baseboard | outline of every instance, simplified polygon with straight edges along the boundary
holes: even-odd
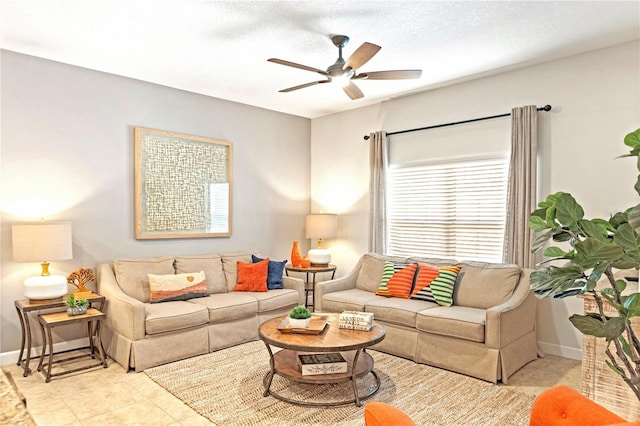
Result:
[[[78,339],[67,342],[62,342],[54,343],[54,353],[70,350],[86,347],[87,345],[87,337]],[[17,364],[19,355],[19,349],[14,351],[0,353],[0,366],[3,366],[11,364]],[[34,359],[40,358],[41,350],[41,346],[39,346],[31,349],[31,361],[32,369],[36,367],[37,361],[34,365]]]
[[[548,354],[576,360],[582,360],[582,349],[544,342],[538,341],[538,348],[546,354]]]

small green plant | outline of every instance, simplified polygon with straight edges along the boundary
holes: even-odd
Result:
[[[87,299],[76,299],[73,293],[66,298],[65,303],[68,307],[88,307],[89,303]]]
[[[290,313],[290,317],[294,319],[306,319],[311,317],[311,312],[306,307],[302,306],[298,306],[294,308],[293,308],[291,312]]]

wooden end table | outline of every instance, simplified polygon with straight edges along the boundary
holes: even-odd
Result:
[[[306,273],[305,288],[305,307],[310,307],[315,308],[315,293],[316,275],[317,273],[332,272],[331,279],[335,278],[336,265],[331,264],[324,266],[310,266],[306,268],[304,267],[295,267],[288,263],[285,267],[285,272],[288,277],[290,272]],[[308,305],[308,296],[310,292],[312,295],[312,303]],[[312,281],[309,280],[310,273],[312,276]]]
[[[100,366],[107,368],[106,358],[104,352],[101,341],[102,327],[103,320],[107,317],[105,314],[94,308],[89,308],[85,314],[70,316],[65,312],[59,312],[47,314],[39,314],[38,318],[41,329],[43,341],[43,347],[38,366],[37,371],[44,370],[46,374],[46,383],[50,382],[51,378],[68,374]],[[54,351],[53,350],[52,328],[74,324],[87,322],[90,354],[85,354],[95,359],[95,351],[97,346],[99,358],[99,363],[80,367],[70,370],[52,374],[52,368]],[[46,350],[47,342],[48,344],[48,365],[43,366]],[[86,355],[82,355],[65,359],[70,360],[78,358]],[[96,323],[94,335],[92,323]],[[94,346],[94,338],[98,340]]]
[[[22,376],[27,377],[31,372],[29,365],[31,360],[32,340],[31,330],[29,317],[31,312],[48,309],[66,307],[64,300],[67,296],[53,300],[45,300],[41,301],[37,300],[23,299],[16,300],[14,303],[20,321],[21,331],[21,346],[17,365],[23,367],[24,371]],[[105,301],[105,297],[93,292],[92,296],[86,297],[90,304],[98,303],[98,310],[102,310]],[[26,349],[25,359],[22,357]],[[44,341],[43,343],[43,351],[44,349]]]
[[[374,321],[372,329],[368,331],[361,331],[338,328],[338,314],[318,314],[328,316],[328,323],[321,334],[307,334],[285,333],[279,331],[278,326],[284,321],[285,317],[280,317],[264,322],[259,329],[259,335],[266,345],[270,358],[270,370],[265,376],[263,380],[264,391],[263,396],[272,396],[282,401],[299,405],[317,407],[337,406],[353,403],[358,407],[362,406],[361,401],[375,394],[380,389],[380,380],[373,368],[374,360],[364,349],[383,340],[387,331],[384,326]],[[290,399],[270,389],[273,378],[276,374],[292,381],[311,384],[327,384],[351,381],[354,395],[353,399],[331,402],[302,401]],[[297,351],[314,353],[323,352],[340,352],[347,361],[348,365],[347,372],[321,375],[302,375],[297,363]],[[364,377],[371,373],[377,383],[361,396],[358,392],[356,380]],[[283,348],[275,354],[272,350],[271,346]]]

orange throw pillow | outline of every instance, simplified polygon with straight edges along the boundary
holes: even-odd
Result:
[[[434,279],[438,277],[439,273],[438,268],[426,264],[420,263],[418,271],[415,284],[412,292],[411,297],[415,296],[416,294],[427,287],[432,283]]]
[[[418,264],[414,263],[402,269],[394,274],[387,283],[387,288],[393,297],[405,298],[409,298],[411,294],[414,285],[414,281]]]
[[[267,286],[268,268],[269,259],[268,258],[256,263],[245,263],[237,260],[237,283],[233,291],[235,291],[268,292]]]
[[[387,426],[391,425],[396,426],[415,426],[415,424],[404,412],[397,408],[387,404],[379,402],[372,402],[365,405],[364,411],[365,425],[368,426]]]

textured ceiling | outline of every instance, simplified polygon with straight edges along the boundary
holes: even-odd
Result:
[[[640,39],[640,2],[524,1],[312,1],[100,0],[0,0],[0,48],[283,112],[311,118],[370,104],[404,94],[441,86],[449,83]],[[356,101],[351,100],[334,84],[319,85],[288,93],[277,93],[280,89],[318,80],[318,74],[267,62],[268,58],[274,57],[326,70],[335,61],[338,52],[329,39],[334,34],[346,34],[352,39],[344,51],[345,59],[365,41],[381,45],[383,49],[358,71],[364,72],[392,69],[423,69],[422,77],[417,80],[389,81],[357,81],[366,97]]]

